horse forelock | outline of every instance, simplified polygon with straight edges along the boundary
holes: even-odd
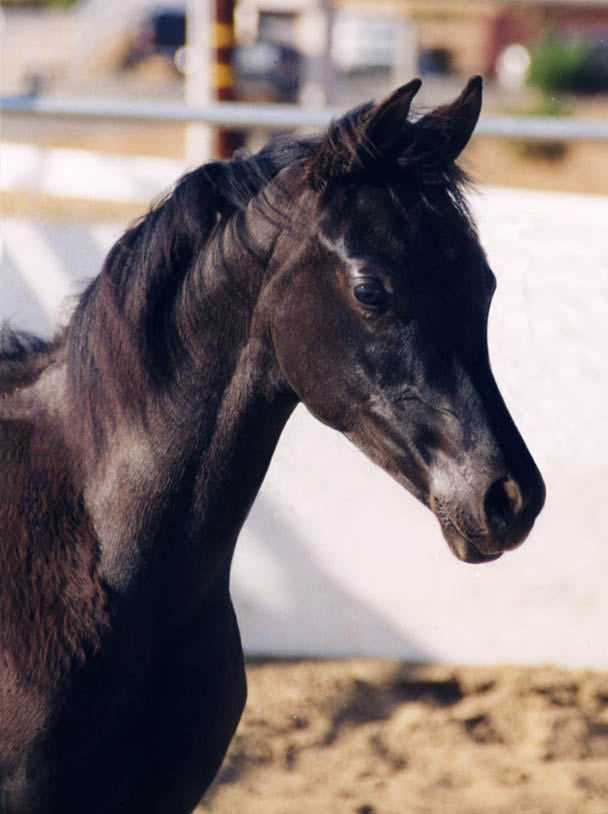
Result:
[[[425,201],[438,197],[433,193],[438,189],[454,203],[459,214],[473,226],[466,202],[465,194],[472,181],[461,165],[442,154],[441,135],[450,115],[441,107],[413,121],[408,119],[403,122],[400,136],[390,150],[384,154],[369,138],[367,127],[374,111],[373,102],[354,109],[332,123],[307,163],[305,177],[310,186],[322,193],[330,187],[332,182],[369,181],[387,186],[399,195],[407,190],[409,198],[416,197]]]

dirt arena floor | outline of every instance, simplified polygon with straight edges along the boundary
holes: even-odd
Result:
[[[196,814],[394,814],[600,814],[608,813],[608,674],[540,667],[459,667],[359,660],[353,661],[260,662],[248,665],[249,698],[247,708],[218,778]]]

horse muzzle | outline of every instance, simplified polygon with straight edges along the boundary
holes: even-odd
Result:
[[[531,484],[525,489],[510,477],[502,476],[494,480],[479,501],[468,501],[456,500],[454,494],[448,498],[437,494],[431,494],[430,507],[439,521],[444,536],[451,550],[459,560],[469,563],[481,563],[495,560],[508,550],[512,550],[522,544],[530,532],[545,500],[545,486],[538,470]]]

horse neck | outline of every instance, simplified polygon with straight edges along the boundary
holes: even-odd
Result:
[[[102,409],[84,411],[87,418],[95,420],[81,436],[89,439],[81,457],[84,461],[85,500],[98,536],[106,578],[119,588],[134,577],[133,566],[143,549],[163,548],[169,528],[172,545],[182,546],[192,573],[197,575],[198,591],[228,562],[239,531],[260,486],[280,434],[297,400],[282,383],[267,330],[256,308],[265,272],[257,258],[252,257],[251,249],[228,239],[232,223],[217,232],[199,261],[195,263],[174,302],[171,330],[180,335],[165,335],[161,341],[168,346],[184,346],[163,373],[164,380],[150,388],[149,378],[133,375],[137,408],[110,407],[132,386],[128,379],[119,385],[99,374],[90,381],[91,392],[73,391],[74,402],[102,404]],[[116,360],[114,367],[125,375],[125,361],[145,369],[145,362],[133,358],[132,348],[123,360]],[[274,240],[274,233],[257,230],[256,239]],[[97,431],[104,443],[93,452],[92,437]],[[195,564],[190,551],[198,550]]]

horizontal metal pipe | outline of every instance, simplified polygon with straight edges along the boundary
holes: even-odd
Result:
[[[224,102],[194,107],[182,104],[140,101],[135,102],[107,101],[85,98],[62,98],[29,96],[0,97],[0,110],[5,114],[17,114],[40,117],[182,123],[199,122],[221,127],[246,130],[256,128],[274,131],[304,128],[316,129],[326,127],[330,121],[343,113],[340,108],[308,109],[293,105],[269,104],[248,104],[233,102]],[[497,138],[514,139],[579,141],[608,141],[608,121],[536,116],[486,116],[481,119],[476,130],[477,135]]]
[[[271,130],[290,130],[302,127],[323,127],[343,111],[337,110],[309,110],[292,105],[262,104],[255,105],[232,102],[225,102],[199,106],[190,106],[182,104],[140,101],[136,102],[106,101],[84,98],[15,97],[0,97],[0,108],[2,112],[61,118],[69,118],[184,123],[196,122],[247,129],[260,127]]]
[[[511,139],[582,141],[608,141],[608,121],[539,116],[523,116],[504,115],[484,117],[480,120],[475,132],[479,135]]]

